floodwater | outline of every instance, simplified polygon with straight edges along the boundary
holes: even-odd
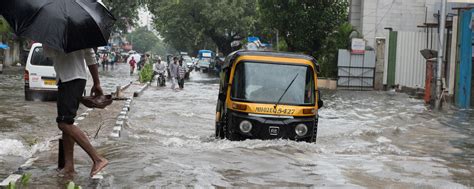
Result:
[[[214,117],[218,86],[218,79],[207,74],[192,72],[190,81],[185,82],[185,90],[174,92],[169,87],[161,88],[152,85],[141,97],[134,99],[128,122],[120,139],[110,139],[99,144],[98,150],[111,160],[98,187],[110,188],[197,187],[332,187],[355,188],[465,188],[474,186],[474,111],[450,108],[441,112],[431,112],[421,101],[400,93],[382,92],[323,91],[324,108],[320,110],[320,120],[317,143],[313,144],[283,140],[250,140],[235,142],[214,139]],[[2,123],[0,145],[0,168],[14,164],[20,160],[3,155],[9,140],[19,141],[21,145],[28,145],[19,137],[18,128],[24,128],[31,122],[48,122],[34,115],[27,118],[15,118],[11,115],[22,115],[21,111],[22,103],[5,99],[3,90],[13,87],[1,81],[0,108]],[[14,125],[20,125],[10,129],[3,127],[4,120],[13,120]],[[81,178],[77,182],[85,187],[90,185],[89,179]],[[41,108],[48,105],[37,103],[28,108]],[[13,111],[7,103],[18,103]],[[33,149],[27,146],[25,152],[32,153]],[[88,171],[88,168],[80,167],[79,172]],[[4,119],[4,112],[9,112],[10,117]],[[42,184],[57,186],[56,182]]]

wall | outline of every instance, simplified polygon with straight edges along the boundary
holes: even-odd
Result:
[[[367,41],[367,45],[375,48],[375,38],[380,37],[388,38],[388,31],[383,28],[390,27],[398,31],[423,31],[423,29],[416,27],[425,23],[425,14],[428,22],[432,23],[437,21],[433,15],[437,12],[440,2],[439,0],[352,0],[350,10],[350,21],[363,35]]]
[[[362,14],[361,10],[362,2],[364,0],[352,0],[350,6],[350,8],[349,21],[356,30],[361,31],[361,14]]]
[[[395,84],[405,87],[416,88],[424,88],[425,86],[426,61],[419,51],[426,48],[427,37],[427,33],[423,32],[407,32],[399,31],[398,33],[397,40],[395,74]],[[438,47],[438,43],[436,39],[438,39],[438,35],[433,33],[433,43],[432,47],[436,50]],[[431,43],[427,45],[431,48]],[[429,38],[428,41],[432,41]]]

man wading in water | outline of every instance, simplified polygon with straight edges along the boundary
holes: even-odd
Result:
[[[80,100],[85,89],[87,77],[86,64],[93,79],[93,85],[91,91],[91,95],[99,96],[103,94],[100,83],[97,63],[93,49],[86,49],[73,52],[66,54],[43,46],[45,54],[53,60],[55,71],[57,75],[58,88],[57,109],[58,115],[56,119],[59,128],[62,132],[62,136],[64,148],[65,164],[61,172],[64,176],[72,177],[75,173],[74,162],[73,152],[74,154],[74,144],[76,143],[89,155],[93,162],[93,165],[90,174],[91,177],[98,173],[108,164],[108,160],[99,155],[88,139],[84,132],[77,127],[73,125],[79,106]]]

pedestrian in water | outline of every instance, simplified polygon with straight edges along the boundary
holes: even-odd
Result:
[[[171,84],[171,89],[175,89],[178,76],[178,66],[179,68],[178,62],[178,58],[176,57],[173,58],[173,62],[174,63],[170,64],[170,68]]]
[[[104,53],[102,57],[102,67],[104,72],[106,69],[106,67],[108,63],[108,54],[106,53]]]
[[[141,55],[140,60],[137,65],[137,70],[140,71],[141,71],[142,68],[145,60],[145,55]]]
[[[86,134],[77,127],[73,125],[79,106],[80,100],[84,92],[88,76],[86,66],[86,64],[93,79],[93,85],[91,91],[91,96],[99,96],[103,94],[99,78],[97,61],[94,57],[94,53],[93,49],[86,49],[80,50],[66,54],[44,46],[44,51],[46,56],[51,58],[54,64],[58,86],[57,105],[57,111],[58,115],[56,119],[58,127],[62,132],[62,136],[64,149],[64,167],[60,172],[65,176],[71,177],[75,174],[74,161],[74,144],[77,143],[89,156],[93,160],[93,165],[90,174],[91,177],[99,172],[108,164],[108,160],[101,156],[91,144]]]
[[[136,61],[132,55],[130,62],[129,60],[130,70],[130,75],[133,75],[136,64]]]
[[[110,58],[109,64],[111,65],[112,70],[114,70],[114,66],[117,58],[115,52],[112,52],[109,58]]]
[[[183,89],[184,87],[184,83],[186,72],[186,68],[187,67],[183,66],[183,59],[181,59],[179,60],[178,73],[178,84],[180,89]]]

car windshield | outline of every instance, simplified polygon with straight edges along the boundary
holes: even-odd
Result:
[[[53,61],[50,59],[44,56],[43,49],[42,47],[36,47],[35,49],[34,47],[33,53],[31,59],[31,63],[32,65],[41,66],[53,66]]]
[[[190,63],[191,62],[192,64],[192,59],[188,56],[183,56],[183,61],[186,63]]]
[[[312,70],[309,66],[284,64],[268,63],[245,62],[243,63],[238,63],[236,67],[232,85],[231,97],[236,100],[264,103],[276,103],[285,92],[288,87],[288,90],[281,100],[279,104],[298,105],[305,105],[314,104],[314,75]],[[294,79],[293,83],[290,82]]]
[[[209,59],[203,59],[198,62],[201,64],[210,64]]]

